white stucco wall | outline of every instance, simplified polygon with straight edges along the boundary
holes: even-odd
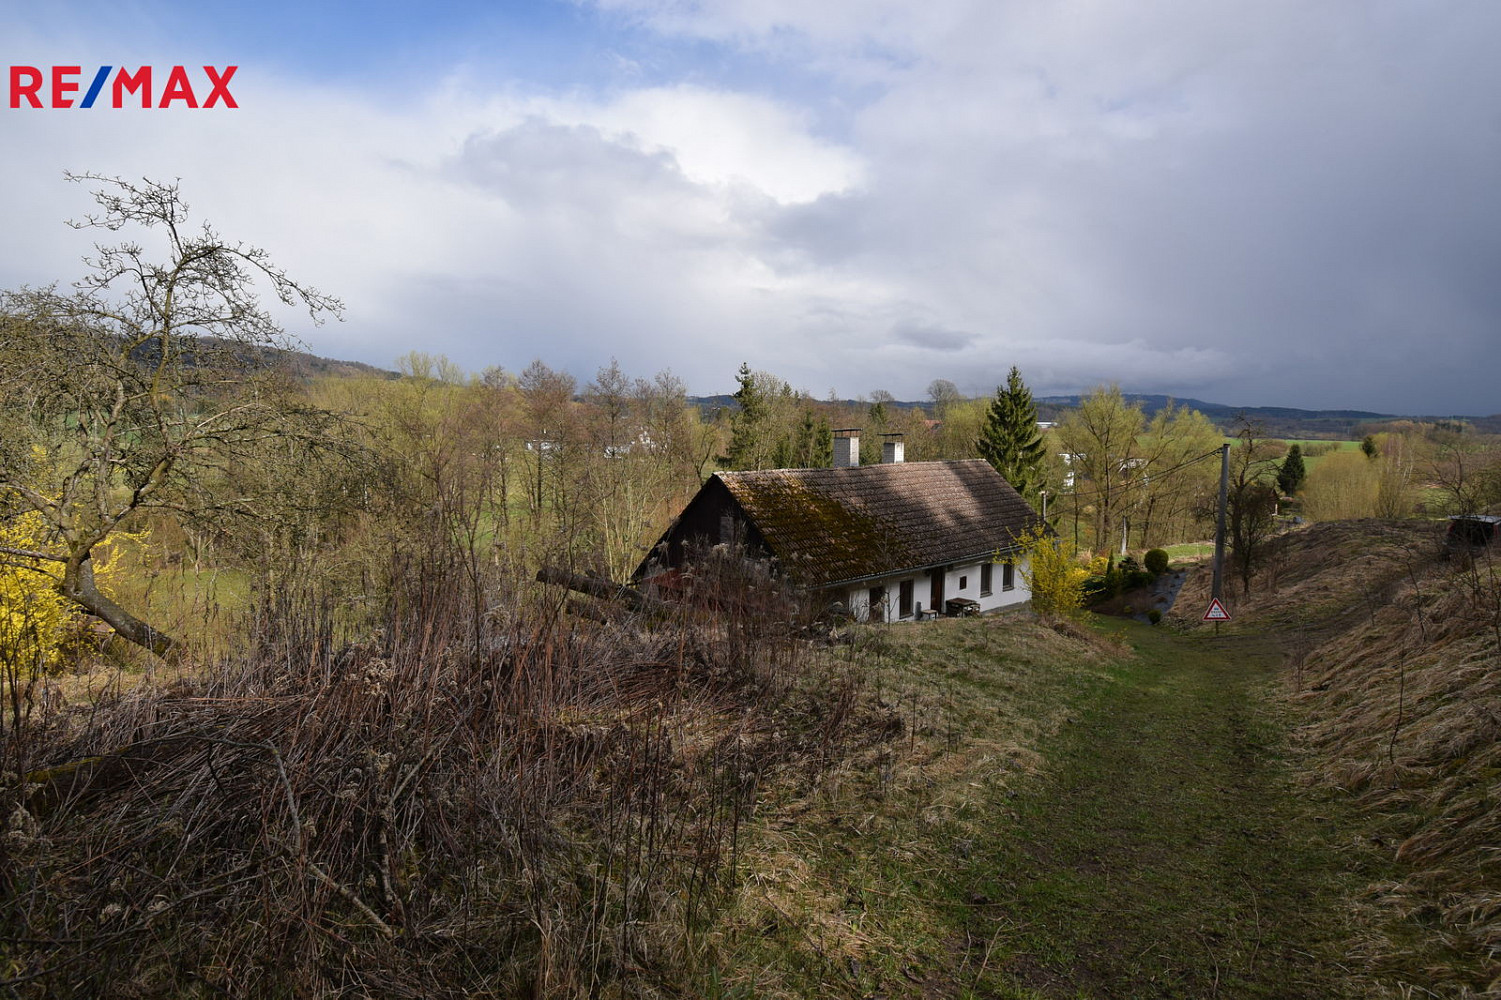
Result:
[[[944,599],[965,598],[978,602],[982,613],[1025,602],[1031,597],[1023,580],[1024,557],[1019,556],[1014,559],[1014,585],[1012,590],[1003,590],[1003,566],[999,563],[992,564],[992,587],[990,595],[982,595],[980,590],[981,566],[979,562],[958,565],[945,570]],[[904,579],[913,581],[914,605],[921,605],[925,612],[930,610],[931,580],[926,572],[893,575],[849,588],[845,595],[846,606],[855,620],[866,621],[870,618],[870,590],[877,586],[886,588],[887,621],[912,619],[898,619],[900,584]]]

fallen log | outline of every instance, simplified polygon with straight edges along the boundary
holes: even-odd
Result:
[[[622,602],[634,611],[655,613],[669,611],[669,606],[658,600],[646,596],[635,590],[599,577],[574,573],[558,567],[545,566],[536,573],[536,580],[542,583],[559,586],[597,598]]]

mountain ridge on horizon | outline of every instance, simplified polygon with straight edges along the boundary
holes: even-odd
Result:
[[[1451,420],[1461,421],[1487,433],[1501,433],[1501,413],[1486,415],[1452,414],[1402,414],[1352,409],[1321,409],[1279,406],[1235,406],[1164,394],[1122,392],[1127,403],[1140,404],[1144,414],[1150,417],[1170,404],[1199,411],[1218,425],[1227,425],[1241,415],[1263,422],[1269,435],[1286,437],[1301,429],[1320,435],[1353,432],[1359,424],[1404,420],[1424,421]],[[368,364],[324,357],[305,350],[289,350],[294,369],[303,375],[361,375],[400,379],[399,373]],[[1063,411],[1077,406],[1085,394],[1063,394],[1035,397],[1040,420],[1055,420]],[[686,400],[707,411],[736,405],[732,393],[689,395]],[[903,410],[932,405],[927,400],[890,400],[885,405]],[[820,403],[848,406],[870,405],[871,401],[854,398],[815,400]]]
[[[1144,415],[1151,417],[1169,404],[1201,412],[1223,430],[1242,415],[1262,423],[1267,435],[1275,437],[1335,437],[1352,434],[1362,424],[1407,420],[1427,422],[1442,420],[1461,421],[1487,433],[1501,433],[1501,415],[1400,414],[1348,409],[1323,410],[1276,406],[1234,406],[1212,403],[1189,397],[1122,392],[1127,403],[1140,404]],[[1076,407],[1085,394],[1035,397],[1039,419],[1045,421],[1057,420],[1064,411]],[[715,394],[704,396],[689,395],[688,400],[706,410],[735,406],[732,394]],[[929,401],[891,400],[885,406],[908,409],[932,405]],[[816,401],[846,406],[870,405],[870,400],[839,399]]]

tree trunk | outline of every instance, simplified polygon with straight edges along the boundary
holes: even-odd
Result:
[[[89,613],[105,621],[122,637],[150,651],[163,659],[176,659],[178,641],[169,635],[136,618],[99,591],[95,583],[90,552],[85,552],[80,559],[70,559],[66,564],[63,581],[58,587],[59,593],[76,603]]]
[[[663,611],[669,609],[665,603],[625,586],[618,585],[605,579],[573,573],[560,567],[545,566],[536,573],[537,582],[565,587],[571,590],[604,599],[622,601],[635,611],[650,612]]]

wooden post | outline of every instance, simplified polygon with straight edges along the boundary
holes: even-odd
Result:
[[[1229,461],[1230,443],[1224,443],[1221,450],[1222,463],[1218,499],[1217,522],[1213,563],[1212,586],[1212,597],[1216,599],[1222,598],[1222,589],[1225,543],[1229,471]]]

